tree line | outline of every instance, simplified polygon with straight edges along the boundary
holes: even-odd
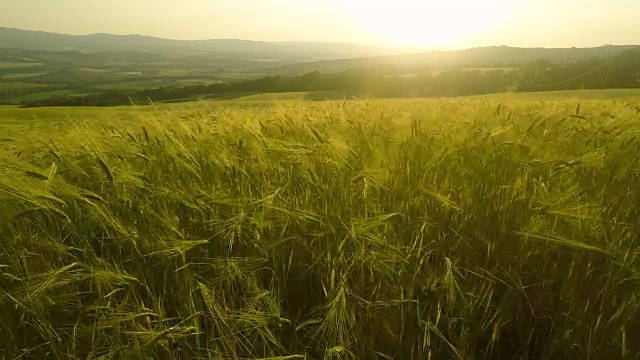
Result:
[[[227,94],[240,93],[318,92],[342,92],[348,97],[362,96],[386,98],[398,97],[460,96],[492,93],[506,91],[512,87],[518,75],[510,70],[450,70],[439,73],[425,72],[400,76],[391,74],[384,68],[368,68],[346,71],[336,74],[323,74],[315,72],[293,77],[270,76],[259,79],[217,84],[174,87],[128,91],[118,90],[104,91],[83,96],[73,96],[59,97],[23,102],[22,107],[55,106],[112,106],[134,104],[148,104],[152,102],[183,100],[193,100],[199,97],[223,97]]]

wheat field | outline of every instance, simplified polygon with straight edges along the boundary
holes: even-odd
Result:
[[[483,97],[464,99],[246,103],[208,103],[140,108],[89,109],[0,109],[0,340],[0,359],[640,359],[640,102],[636,99],[548,99]]]

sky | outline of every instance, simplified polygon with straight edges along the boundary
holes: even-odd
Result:
[[[72,34],[110,33],[115,34],[140,34],[176,39],[202,39],[227,38],[272,41],[335,41],[377,45],[447,49],[497,45],[533,47],[582,47],[609,44],[640,44],[640,28],[636,26],[640,11],[640,0],[292,0],[10,0],[6,0],[0,13],[0,26]]]

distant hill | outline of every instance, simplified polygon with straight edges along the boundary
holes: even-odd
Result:
[[[166,57],[162,55],[158,54],[139,51],[106,51],[90,53],[86,53],[68,50],[63,51],[30,50],[13,48],[14,49],[0,49],[0,61],[15,63],[32,63],[37,64],[44,70],[56,70],[83,67],[99,68],[111,65],[128,64],[141,66],[147,64],[158,62],[166,61]]]
[[[400,50],[336,42],[268,42],[227,39],[184,41],[137,35],[96,34],[79,36],[4,28],[0,27],[0,102],[11,104],[62,96],[74,97],[113,91],[117,96],[133,91],[166,87],[187,88],[184,93],[190,96],[189,87],[199,94],[214,85],[239,83],[237,91],[345,91],[345,84],[339,85],[334,82],[347,82],[353,86],[347,90],[358,93],[353,87],[366,88],[359,80],[381,76],[379,93],[388,96],[393,90],[385,81],[393,82],[395,77],[410,79],[417,74],[437,75],[447,69],[512,68],[503,76],[496,75],[500,90],[513,83],[513,73],[532,68],[527,84],[546,84],[579,76],[605,63],[606,59],[618,62],[615,66],[604,67],[579,79],[578,85],[588,87],[637,87],[640,79],[640,46],[605,46],[593,48],[570,48],[550,49],[542,48],[486,47],[455,51],[434,51],[409,54]],[[442,86],[454,86],[458,93],[479,93],[469,82],[481,83],[488,79],[473,72],[454,72],[439,80]],[[430,95],[455,92],[443,88],[422,94]],[[482,87],[483,91],[498,91],[494,85]],[[358,70],[336,77],[336,73],[351,69]],[[568,89],[575,89],[576,83],[562,83]],[[162,95],[169,99],[176,99],[176,93]],[[408,87],[399,84],[396,95]],[[549,59],[548,64],[536,61],[540,59]],[[294,78],[305,73],[311,76]],[[382,67],[373,70],[367,67]]]
[[[593,58],[610,58],[638,47],[637,45],[609,45],[592,48],[521,48],[502,46],[484,47],[453,51],[432,51],[424,53],[335,60],[302,63],[273,68],[267,72],[272,75],[281,75],[292,76],[317,71],[323,73],[335,73],[347,70],[373,66],[389,65],[409,69],[415,69],[423,67],[437,69],[457,68],[464,67],[472,68],[479,67],[515,66],[541,59],[546,59],[556,62],[573,62]]]
[[[95,52],[131,51],[161,54],[167,56],[179,57],[193,55],[209,55],[218,53],[237,54],[289,55],[307,57],[313,60],[328,58],[333,59],[372,56],[377,56],[386,54],[401,53],[397,50],[386,48],[344,43],[300,42],[271,42],[229,39],[195,40],[174,40],[142,35],[115,35],[109,34],[71,35],[0,27],[0,49],[17,48],[32,50]]]
[[[130,63],[140,67],[145,65],[170,62],[173,66],[193,68],[219,68],[244,74],[293,76],[316,71],[323,73],[335,73],[346,70],[374,66],[389,65],[407,69],[427,68],[438,69],[469,67],[515,66],[541,59],[564,62],[573,62],[595,57],[606,58],[615,56],[636,47],[632,45],[626,46],[606,46],[591,48],[517,48],[504,46],[484,47],[453,51],[436,51],[408,54],[403,50],[335,42],[271,42],[229,39],[195,40],[174,40],[142,35],[114,35],[110,34],[72,35],[0,27],[0,49],[22,49],[32,51],[47,51],[53,53],[45,55],[38,53],[39,61],[57,69],[66,68],[62,63],[94,67],[98,64]],[[52,62],[61,66],[51,66]],[[74,58],[70,61],[63,58]],[[14,61],[22,61],[16,57]]]

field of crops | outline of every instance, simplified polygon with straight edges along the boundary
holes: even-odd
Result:
[[[469,99],[245,103],[206,102],[143,108],[82,109],[0,109],[0,358],[63,359],[631,359],[640,357],[640,97],[601,99],[507,97],[495,96]]]

